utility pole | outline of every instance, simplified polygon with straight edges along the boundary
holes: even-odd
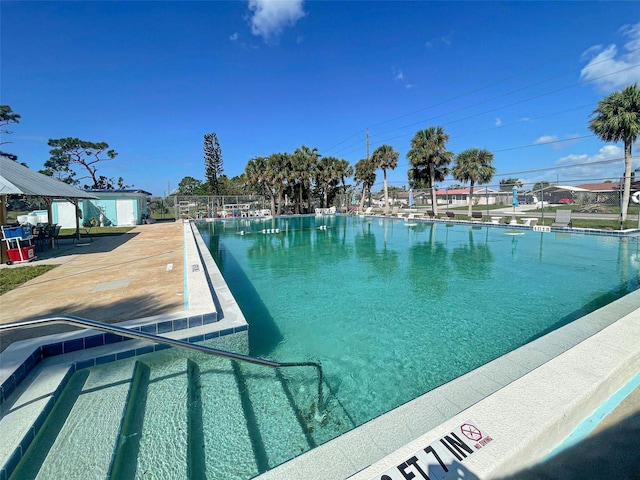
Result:
[[[369,140],[368,127],[366,130],[366,157],[368,161],[369,159]]]
[[[369,138],[368,127],[366,130],[366,156],[368,162],[370,160],[369,151]],[[371,206],[371,188],[368,189],[369,202],[369,206]]]

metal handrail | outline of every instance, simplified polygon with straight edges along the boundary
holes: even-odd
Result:
[[[233,352],[226,351],[169,338],[96,321],[73,316],[61,315],[63,316],[48,317],[21,321],[0,325],[0,332],[25,328],[33,328],[50,324],[64,324],[101,331],[135,339],[145,340],[174,347],[183,348],[209,354],[260,365],[278,368],[295,367],[313,367],[317,370],[318,382],[318,401],[316,405],[316,418],[320,419],[324,416],[320,414],[323,397],[322,391],[323,377],[322,365],[318,362],[278,362],[257,357],[253,357]]]

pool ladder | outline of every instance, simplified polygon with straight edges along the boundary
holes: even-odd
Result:
[[[63,324],[115,334],[124,337],[149,341],[155,343],[192,350],[211,355],[219,356],[250,363],[277,368],[298,367],[312,367],[316,369],[318,380],[318,399],[316,406],[315,418],[319,421],[323,419],[325,415],[321,413],[323,400],[323,374],[322,365],[318,362],[278,362],[270,360],[217,349],[180,340],[173,339],[96,321],[73,316],[62,315],[21,321],[0,325],[0,333],[23,328],[34,328],[51,324]]]

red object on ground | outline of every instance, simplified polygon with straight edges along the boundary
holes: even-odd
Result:
[[[7,253],[11,262],[17,262],[33,260],[35,257],[35,245],[30,245],[19,248],[9,249],[8,248]]]

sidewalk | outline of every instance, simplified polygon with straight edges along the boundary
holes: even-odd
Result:
[[[142,225],[123,235],[98,237],[89,242],[74,243],[71,239],[61,240],[60,247],[37,253],[38,260],[24,264],[8,266],[3,264],[0,268],[21,268],[28,265],[57,264],[56,268],[1,296],[0,301],[0,323],[6,323],[39,317],[61,314],[77,316],[110,323],[162,314],[184,311],[184,247],[182,222],[171,222]],[[0,352],[15,340],[65,331],[70,331],[69,327],[55,325],[36,329],[25,329],[0,335]]]

